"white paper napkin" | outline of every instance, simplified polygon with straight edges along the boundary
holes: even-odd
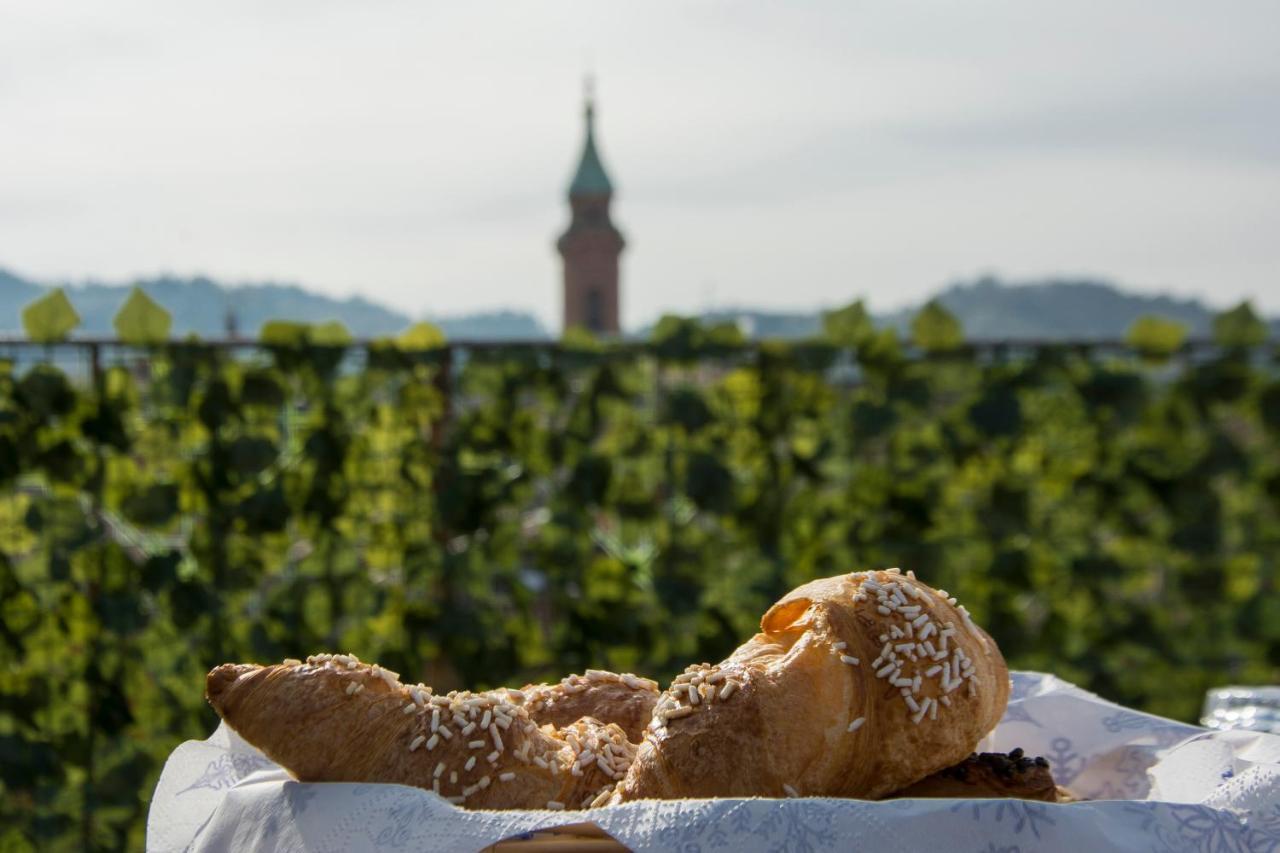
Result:
[[[1280,736],[1250,732],[1213,732],[1122,708],[1047,674],[1015,672],[1013,693],[1005,717],[982,748],[1004,751],[1021,746],[1028,755],[1046,755],[1058,782],[1090,802],[1053,804],[1016,800],[901,800],[882,802],[810,798],[793,800],[733,799],[636,802],[587,812],[469,811],[452,806],[429,791],[392,784],[299,784],[223,725],[208,740],[183,743],[168,759],[154,795],[148,821],[148,851],[304,851],[315,852],[474,850],[522,833],[589,820],[635,851],[807,851],[825,849],[909,851],[942,847],[949,853],[1024,853],[1028,851],[1236,851],[1280,853]]]

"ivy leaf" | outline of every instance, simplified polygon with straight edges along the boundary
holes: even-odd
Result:
[[[81,423],[81,431],[88,438],[100,444],[122,451],[129,447],[129,439],[124,420],[121,404],[115,399],[101,399],[94,412]]]
[[[699,452],[690,455],[685,481],[685,491],[688,496],[698,507],[719,512],[726,512],[732,507],[734,496],[733,490],[734,480],[733,474],[715,454]]]
[[[309,331],[309,339],[311,343],[321,346],[337,347],[349,345],[352,341],[352,337],[343,324],[337,321],[331,321],[313,326]]]
[[[1152,315],[1143,315],[1133,322],[1126,335],[1126,341],[1145,357],[1154,360],[1165,360],[1181,347],[1187,336],[1187,325],[1164,317]]]
[[[247,476],[255,475],[263,471],[278,459],[279,452],[274,442],[267,438],[260,436],[243,435],[236,438],[228,447],[228,463],[233,470]]]
[[[300,347],[307,342],[309,335],[309,326],[305,323],[277,320],[272,320],[263,325],[260,332],[260,340],[263,344],[287,347]]]
[[[425,321],[414,324],[396,338],[396,344],[401,350],[417,351],[442,348],[446,342],[445,334],[435,325]]]
[[[126,497],[122,502],[121,509],[127,518],[140,525],[156,527],[168,523],[179,510],[179,491],[177,485],[170,483],[156,483],[136,491]]]
[[[823,333],[825,338],[832,343],[843,347],[858,348],[874,334],[874,325],[861,300],[858,300],[843,308],[823,313],[822,317]]]
[[[578,326],[570,326],[564,330],[560,342],[563,349],[570,351],[600,352],[604,349],[603,344],[588,329]]]
[[[1234,308],[1216,315],[1213,321],[1212,332],[1214,341],[1223,347],[1234,348],[1246,348],[1258,345],[1264,342],[1268,335],[1267,326],[1255,313],[1250,302],[1246,300]]]
[[[852,421],[855,432],[860,437],[870,438],[887,433],[895,424],[898,416],[892,406],[861,400],[854,404],[852,411]]]
[[[697,432],[715,421],[715,417],[700,393],[692,387],[680,387],[671,391],[665,402],[662,423],[677,424],[690,433]]]
[[[698,351],[706,342],[705,332],[697,320],[673,315],[664,315],[654,327],[650,339],[657,356],[675,360],[690,360],[696,357]]]
[[[58,288],[28,305],[22,312],[22,318],[24,329],[28,338],[34,342],[51,343],[63,340],[80,324],[80,318],[62,289]]]
[[[66,416],[74,410],[77,400],[76,391],[61,371],[50,365],[39,365],[31,370],[17,385],[17,399],[31,412],[42,420]]]
[[[712,325],[706,329],[706,338],[708,343],[717,348],[734,348],[743,346],[746,340],[741,328],[736,323],[728,322],[723,322]]]
[[[1280,434],[1280,383],[1272,383],[1263,389],[1259,397],[1259,408],[1263,423],[1273,434]]]
[[[914,317],[911,324],[912,339],[915,344],[927,352],[943,352],[957,349],[963,344],[964,338],[962,325],[957,318],[936,300],[930,300]]]
[[[901,348],[896,330],[890,327],[874,332],[858,347],[857,354],[858,360],[866,367],[883,370],[890,368],[902,360]]]
[[[161,343],[168,338],[172,321],[171,314],[157,303],[139,287],[135,286],[124,304],[114,319],[114,327],[119,338],[126,343],[138,345]]]
[[[578,461],[574,468],[567,487],[567,492],[584,505],[596,505],[604,503],[612,473],[612,463],[607,456],[595,454],[586,454]]]
[[[1023,425],[1021,405],[1015,391],[1007,387],[995,386],[988,389],[970,409],[968,414],[971,424],[986,437],[991,438],[1011,436],[1016,435]]]
[[[244,403],[273,409],[277,409],[284,405],[285,399],[284,389],[269,370],[257,370],[246,373],[243,378],[241,386],[241,398]]]

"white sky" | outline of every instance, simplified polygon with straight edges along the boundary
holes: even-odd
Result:
[[[807,309],[863,296],[878,310],[914,301],[954,279],[991,271],[1013,278],[1092,273],[1136,290],[1199,296],[1219,305],[1249,296],[1273,314],[1280,305],[1280,2],[1195,0],[804,2],[331,2],[327,0],[239,0],[200,4],[154,0],[0,0],[0,266],[44,280],[205,273],[227,281],[284,280],[342,296],[355,292],[415,313],[447,314],[503,306],[533,310],[550,328],[558,328],[559,262],[551,244],[568,219],[563,195],[581,146],[581,79],[588,66],[597,72],[602,156],[617,186],[614,217],[631,242],[623,261],[624,323],[634,327],[662,311],[736,305]]]

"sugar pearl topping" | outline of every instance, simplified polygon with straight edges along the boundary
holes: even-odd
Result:
[[[896,568],[883,571],[850,575],[851,579],[861,581],[854,595],[855,604],[866,602],[878,615],[892,617],[893,623],[879,639],[883,644],[879,656],[869,663],[876,677],[898,689],[912,723],[918,724],[926,718],[936,721],[940,705],[950,706],[948,695],[963,685],[971,696],[977,693],[976,669],[962,647],[951,642],[959,631],[953,621],[935,621],[937,603],[932,602],[911,571],[904,578]],[[985,640],[976,629],[966,609],[944,590],[934,590],[936,597],[956,607],[967,632],[978,639],[983,650],[987,649]],[[847,727],[853,733],[862,723],[859,717]],[[847,655],[837,650],[843,660]]]
[[[658,693],[658,686],[656,682],[630,673],[615,673],[602,670],[588,669],[581,675],[570,675],[553,684],[528,687],[521,691],[507,690],[508,694],[534,714],[549,706],[553,705],[562,697],[580,694],[592,689],[616,685],[620,685],[631,690]]]
[[[624,776],[636,752],[616,726],[602,729],[572,728],[572,740],[543,737],[528,712],[526,691],[503,689],[482,693],[456,691],[436,696],[430,687],[422,684],[402,684],[394,671],[361,662],[355,655],[319,654],[302,661],[286,661],[287,666],[310,666],[335,673],[335,685],[348,697],[358,696],[369,684],[376,688],[372,695],[375,702],[392,701],[407,719],[403,747],[423,760],[424,788],[428,778],[433,791],[459,806],[492,785],[516,779],[513,761],[556,775],[567,769],[575,775],[600,774],[591,778],[613,785]],[[610,679],[633,689],[656,690],[656,683],[633,676],[612,676],[605,680],[589,671],[583,678],[592,683]],[[456,733],[463,735],[450,750],[446,745]]]
[[[728,701],[743,684],[743,674],[723,669],[718,665],[703,663],[689,667],[674,679],[671,685],[659,698],[654,708],[653,717],[648,726],[649,733],[662,734],[670,722],[689,716],[700,710],[707,710],[716,704]]]

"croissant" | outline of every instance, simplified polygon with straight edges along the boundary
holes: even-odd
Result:
[[[642,738],[659,695],[657,682],[628,673],[618,674],[601,670],[587,669],[584,675],[571,675],[554,684],[527,685],[520,691],[525,697],[524,706],[537,723],[563,727],[583,717],[591,717],[605,723],[614,723],[620,727],[631,742],[638,743]]]
[[[719,664],[690,667],[659,697],[652,722],[630,768],[607,801],[618,802],[648,798],[740,796],[827,796],[877,799],[963,760],[1001,718],[1009,695],[1008,670],[995,644],[947,594],[895,569],[833,577],[804,584],[781,599],[763,615],[760,632]]]
[[[579,808],[610,792],[634,757],[635,749],[620,727],[587,717],[561,728],[539,725],[524,706],[522,692],[502,689],[483,693],[455,692],[436,697],[428,686],[400,684],[397,674],[347,655],[324,655],[278,665],[224,664],[208,673],[206,698],[229,726],[303,782],[385,782],[425,787],[470,808]]]

